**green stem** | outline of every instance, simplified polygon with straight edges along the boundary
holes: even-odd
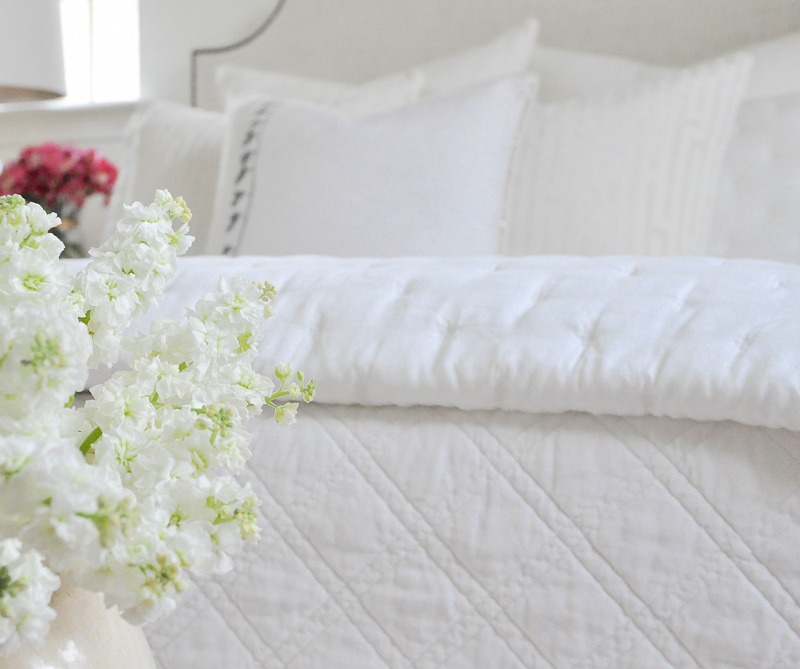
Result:
[[[102,435],[102,430],[97,426],[86,438],[81,445],[80,448],[81,453],[85,456],[88,452],[90,448]]]

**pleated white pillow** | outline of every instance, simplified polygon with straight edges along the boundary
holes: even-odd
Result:
[[[599,255],[610,254],[672,255],[705,253],[709,236],[714,197],[720,169],[753,58],[740,53],[642,83],[621,93],[598,98],[545,105],[532,105],[524,123],[520,147],[515,159],[506,214],[508,223],[502,247],[508,255],[551,254]]]
[[[480,255],[496,253],[510,161],[532,87],[531,75],[519,75],[412,105],[387,114],[355,120],[321,107],[261,98],[242,99],[229,109],[228,129],[208,254],[271,255],[316,254],[339,256]]]

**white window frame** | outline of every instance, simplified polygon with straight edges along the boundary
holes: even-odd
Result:
[[[138,0],[60,0],[67,94],[64,103],[77,105],[126,101],[140,98],[140,70]]]

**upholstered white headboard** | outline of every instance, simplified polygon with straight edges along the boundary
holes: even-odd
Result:
[[[684,65],[758,41],[800,29],[800,0],[285,0],[273,23],[261,36],[240,49],[223,54],[203,56],[198,59],[197,87],[200,106],[210,103],[213,67],[223,62],[264,67],[311,76],[359,82],[489,39],[528,16],[541,19],[541,44],[618,55],[663,65]],[[265,19],[276,6],[276,0],[257,0],[263,2]],[[243,28],[243,39],[257,27],[257,23]],[[224,46],[211,43],[197,47]]]

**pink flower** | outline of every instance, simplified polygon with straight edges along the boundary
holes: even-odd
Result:
[[[36,201],[52,209],[66,204],[81,208],[87,197],[95,193],[103,194],[107,205],[118,175],[118,170],[111,162],[101,156],[93,149],[81,149],[70,146],[49,142],[36,146],[31,146],[24,148],[18,159],[7,164],[0,176],[0,195],[19,194],[27,199]]]

